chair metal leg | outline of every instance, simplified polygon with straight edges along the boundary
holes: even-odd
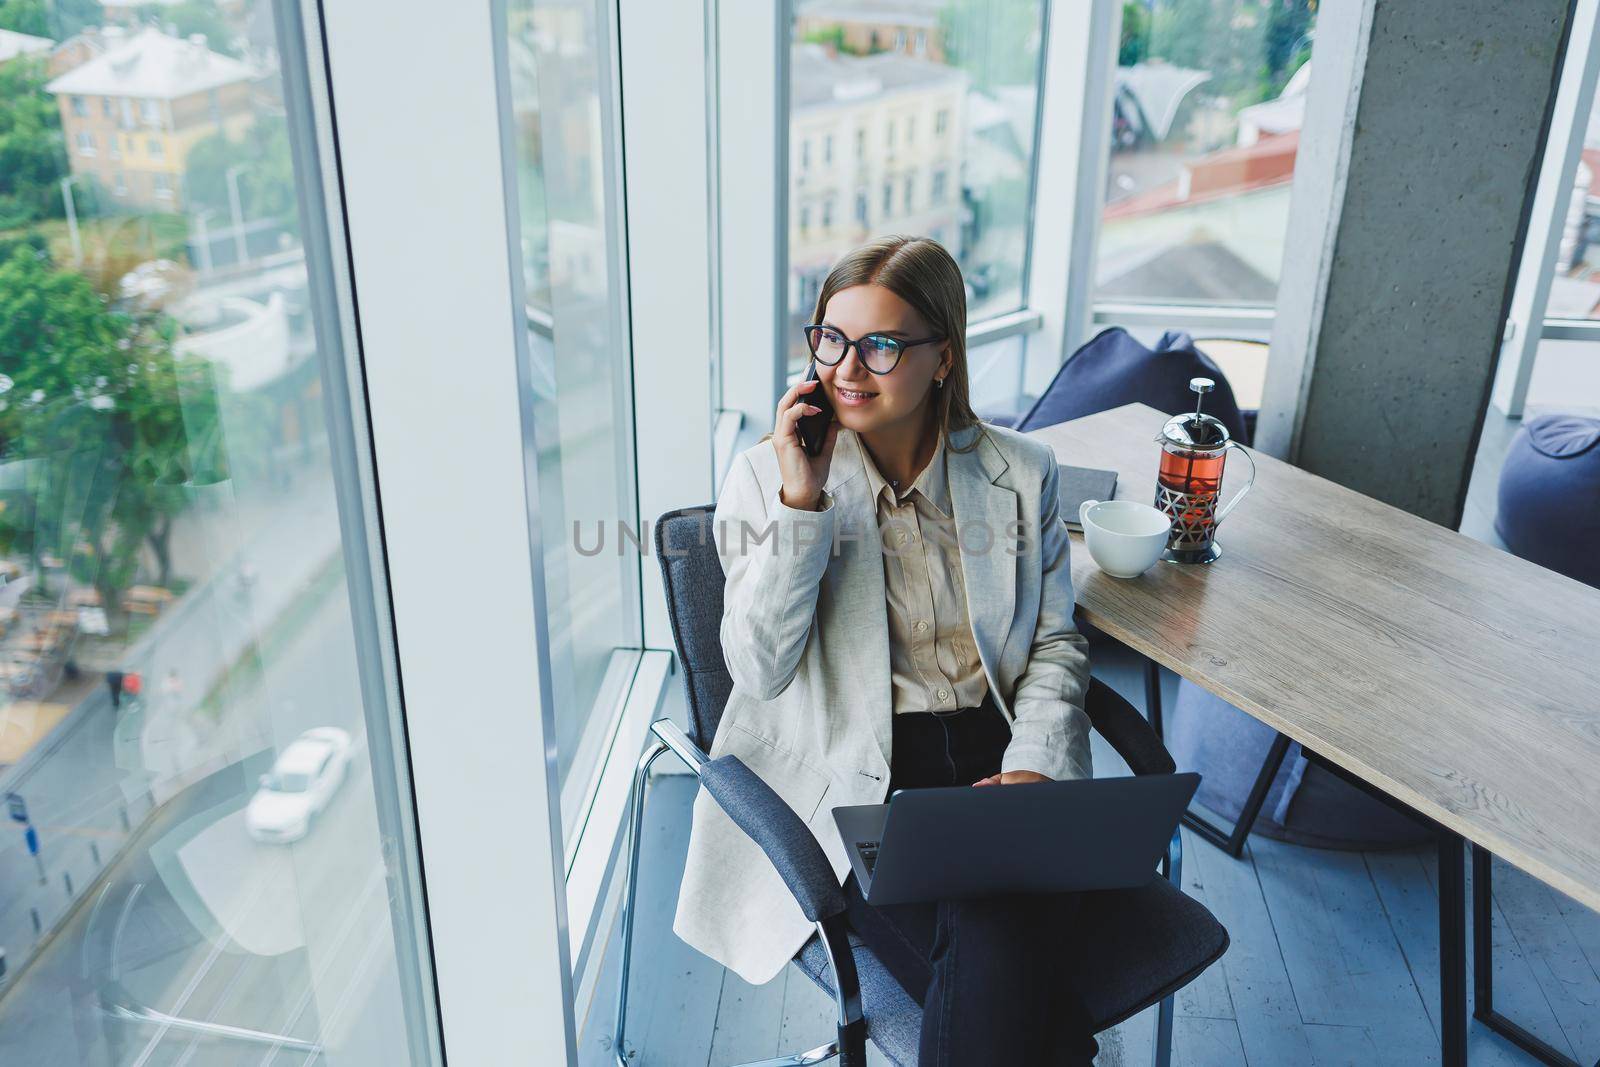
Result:
[[[613,1046],[614,1057],[619,1067],[628,1067],[628,1055],[624,1045],[638,864],[645,794],[649,771],[655,760],[670,750],[666,744],[658,741],[641,756],[631,788],[628,839],[628,860],[625,875],[625,898],[622,917],[620,974]]]
[[[631,1067],[625,1043],[627,1007],[643,811],[649,772],[656,759],[671,750],[695,773],[705,758],[669,720],[659,720],[650,727],[658,740],[641,755],[631,788],[621,937],[622,941],[616,1020],[613,1038],[613,1056],[617,1067]],[[814,1048],[786,1056],[747,1063],[740,1067],[806,1067],[842,1056],[841,1067],[865,1067],[865,1024],[862,1018],[857,980],[841,924],[824,930],[824,944],[830,948],[830,957],[841,956],[835,963],[836,983],[846,994],[839,998],[840,1021],[838,1040]]]
[[[1154,1061],[1155,1067],[1170,1067],[1171,1058],[1175,995],[1169,995],[1159,1003],[1155,1039],[1155,1050]]]
[[[1285,757],[1290,741],[1286,735],[1277,733],[1273,742],[1231,831],[1225,831],[1202,817],[1186,810],[1181,821],[1201,837],[1226,852],[1235,859],[1240,858],[1246,840]]]
[[[843,915],[834,915],[817,923],[818,934],[826,952],[833,977],[837,1012],[837,1052],[840,1058],[840,1067],[865,1067],[866,1028],[857,970],[848,938],[846,922]]]
[[[1170,1067],[1175,997],[1175,993],[1159,1001],[1155,1038],[1154,1061],[1155,1067]],[[1161,874],[1174,886],[1182,890],[1182,842],[1181,829],[1175,829],[1166,853],[1161,860]]]
[[[813,1064],[822,1063],[838,1055],[838,1046],[835,1041],[822,1046],[795,1054],[741,1064],[737,1067],[806,1067]]]

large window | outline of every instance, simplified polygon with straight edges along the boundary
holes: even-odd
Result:
[[[621,315],[614,186],[616,130],[609,111],[609,68],[594,5],[552,5],[532,0],[512,0],[506,16],[522,249],[530,331],[529,403],[536,432],[541,532],[564,830],[570,843],[578,830],[615,713],[631,679],[633,658],[641,645],[637,555],[616,551],[616,521],[635,514],[626,388],[626,352]],[[594,551],[604,524],[604,551]]]
[[[430,1060],[432,985],[416,884],[410,788],[392,745],[399,714],[379,664],[385,646],[367,590],[373,574],[359,509],[361,473],[331,443],[354,438],[323,386],[345,375],[338,328],[330,267],[315,190],[323,170],[308,154],[310,120],[280,74],[277,55],[297,56],[302,39],[277,40],[268,0],[217,8],[214,49],[155,28],[102,37],[105,47],[61,51],[50,63],[23,58],[0,67],[0,136],[28,166],[0,175],[0,784],[9,815],[0,831],[0,1060],[18,1064],[271,1063],[403,1064]],[[170,107],[170,183],[129,180],[97,158],[63,150],[92,136],[73,101],[135,80],[171,95],[140,104],[154,122]],[[250,102],[221,133],[198,105],[221,78]],[[75,27],[61,4],[51,23],[66,37]]]
[[[1098,301],[1215,304],[1270,306],[1274,303],[1287,223],[1292,176],[1309,78],[1316,0],[1125,0],[1113,90],[1109,167],[1094,275],[1094,295]]]
[[[793,25],[789,97],[789,356],[792,369],[807,357],[800,326],[809,319],[822,281],[837,258],[872,236],[897,233],[930,236],[946,245],[961,264],[968,288],[969,323],[1019,309],[1025,291],[1044,9],[1040,0],[935,0],[891,5],[800,0]]]
[[[1600,319],[1600,108],[1596,108],[1573,135],[1580,138],[1579,156],[1572,181],[1556,204],[1562,219],[1561,236],[1550,251],[1554,266],[1545,313],[1548,319]],[[1557,150],[1547,154],[1545,167],[1561,166],[1562,154]],[[1567,131],[1552,131],[1558,145],[1567,135]]]

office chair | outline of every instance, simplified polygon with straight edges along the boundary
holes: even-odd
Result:
[[[733,685],[719,644],[725,579],[713,534],[714,504],[667,512],[657,522],[653,544],[662,568],[670,621],[691,709],[688,733],[665,717],[650,726],[654,741],[638,762],[631,799],[620,975],[614,1052],[618,1065],[629,1067],[625,1033],[640,829],[649,770],[657,758],[670,751],[685,763],[720,807],[764,850],[817,930],[793,961],[837,1003],[837,1034],[822,1046],[760,1063],[760,1067],[811,1064],[834,1059],[847,1067],[865,1065],[865,1041],[869,1038],[892,1063],[906,1067],[916,1064],[922,1009],[863,944],[846,930],[844,894],[824,853],[800,817],[734,755],[712,760],[707,754]],[[1181,892],[1181,844],[1176,832],[1161,866],[1163,876],[1138,889],[1093,894],[1082,913],[1087,934],[1081,955],[1082,981],[1098,1033],[1159,1002],[1155,1047],[1156,1067],[1169,1067],[1175,994],[1221,956],[1230,942],[1226,930],[1204,906]],[[1102,683],[1094,681],[1085,704],[1093,725],[1137,774],[1172,773],[1175,763],[1139,712]]]

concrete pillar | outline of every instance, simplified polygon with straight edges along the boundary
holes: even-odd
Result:
[[[1569,29],[1572,0],[1341,0],[1321,8],[1269,363],[1257,441],[1264,450],[1330,479],[1452,528],[1458,525],[1490,389]]]

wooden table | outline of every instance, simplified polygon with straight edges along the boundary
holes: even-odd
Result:
[[[1462,893],[1460,838],[1493,853],[1594,909],[1600,909],[1600,591],[1252,450],[1259,472],[1252,492],[1218,529],[1222,558],[1204,567],[1160,563],[1136,580],[1115,579],[1098,570],[1075,532],[1072,573],[1078,602],[1088,622],[1241,709],[1456,836],[1454,873],[1441,863],[1441,954],[1446,952],[1447,921],[1461,934],[1446,893]],[[1129,405],[1037,431],[1063,463],[1118,470],[1117,498],[1153,503],[1162,413],[1143,405]],[[1445,1063],[1465,1061],[1465,978],[1461,978],[1459,1018],[1445,1008]],[[1247,466],[1233,457],[1223,482],[1224,499],[1242,484]],[[1464,966],[1464,949],[1442,969]]]

